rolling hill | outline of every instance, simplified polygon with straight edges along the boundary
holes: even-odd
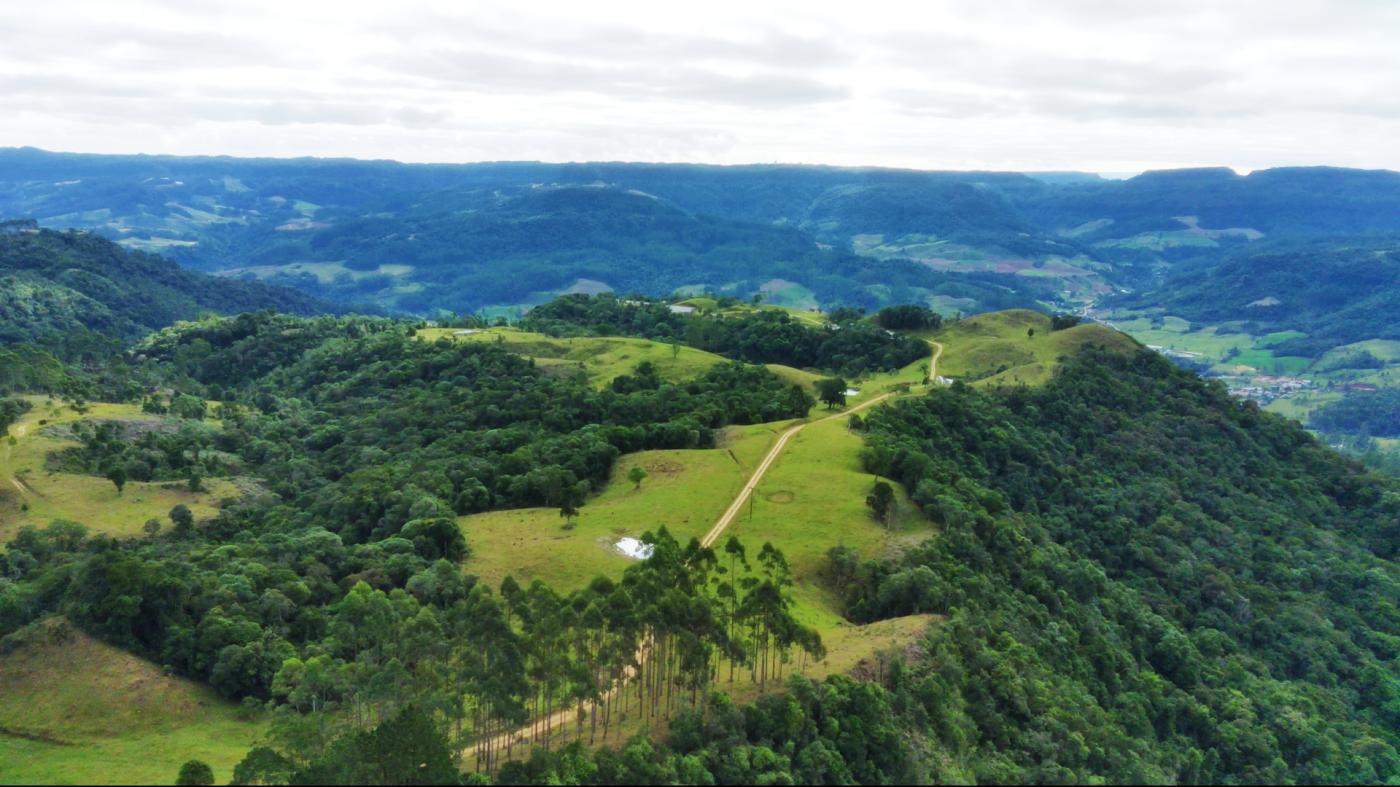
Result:
[[[96,235],[80,231],[56,232],[21,221],[0,225],[0,341],[35,345],[66,359],[110,351],[157,329],[207,312],[226,313],[270,309],[308,315],[331,307],[296,291],[249,282],[225,281],[184,269],[170,260],[146,253],[130,251]]]

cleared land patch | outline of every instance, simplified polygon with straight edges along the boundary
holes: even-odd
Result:
[[[187,505],[198,519],[215,515],[220,498],[240,496],[239,488],[227,479],[216,478],[204,479],[202,492],[192,492],[181,482],[146,482],[128,481],[122,494],[105,478],[49,470],[44,466],[49,453],[79,444],[60,435],[62,430],[51,428],[85,420],[149,421],[152,417],[131,404],[94,403],[82,414],[64,406],[52,403],[45,397],[27,397],[34,407],[9,429],[9,437],[0,449],[0,541],[8,541],[25,525],[43,526],[58,518],[81,522],[90,532],[122,537],[141,536],[143,523],[154,517],[169,526],[167,514],[177,503]]]
[[[238,706],[218,698],[208,686],[165,675],[158,666],[93,639],[61,620],[47,620],[31,626],[16,636],[25,640],[0,657],[0,783],[116,784],[173,783],[181,764],[193,758],[210,763],[219,782],[227,782],[233,767],[260,738],[265,723],[260,719],[240,720]]]
[[[413,272],[413,266],[404,264],[382,264],[371,270],[359,270],[348,268],[340,262],[294,262],[280,265],[267,265],[232,268],[220,271],[216,275],[228,277],[238,277],[248,273],[259,279],[287,276],[312,275],[322,284],[330,284],[343,277],[356,281],[375,276],[404,277]]]
[[[831,598],[822,581],[827,552],[834,546],[849,546],[868,558],[884,556],[903,545],[935,534],[932,526],[913,505],[896,483],[896,510],[888,525],[876,522],[865,502],[875,479],[861,468],[859,454],[863,439],[849,428],[844,417],[809,425],[791,439],[783,453],[765,475],[748,503],[742,508],[720,541],[735,534],[752,552],[768,540],[785,553],[793,572],[799,619],[820,629],[824,636],[841,622],[837,600]]]
[[[1139,347],[1132,338],[1103,326],[1090,323],[1052,332],[1050,316],[1027,310],[1011,310],[980,315],[955,322],[932,335],[948,349],[940,363],[940,375],[984,385],[1038,385],[1048,381],[1061,357],[1072,356],[1090,346],[1101,346],[1113,352],[1132,353]]]
[[[584,373],[595,386],[602,388],[620,375],[629,374],[643,361],[652,363],[663,380],[678,382],[698,377],[715,365],[727,362],[720,356],[685,346],[627,337],[587,337],[559,338],[512,328],[491,328],[468,334],[458,334],[451,328],[430,328],[419,330],[418,337],[430,341],[442,338],[463,341],[496,343],[507,351],[535,359],[538,364],[557,369],[562,373],[574,370]]]
[[[618,576],[632,561],[612,548],[619,537],[638,537],[663,525],[682,543],[704,534],[733,498],[763,454],[790,421],[730,428],[722,445],[714,449],[645,451],[620,457],[606,487],[583,505],[572,529],[566,530],[557,508],[533,508],[488,512],[458,519],[473,553],[464,567],[494,587],[509,573],[524,585],[538,577],[562,593],[581,588],[599,574]],[[641,466],[649,475],[639,488],[626,479],[631,468]]]

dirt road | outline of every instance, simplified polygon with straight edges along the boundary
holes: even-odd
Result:
[[[792,438],[806,427],[849,416],[867,409],[894,396],[895,392],[887,392],[848,409],[815,420],[795,424],[784,431],[754,471],[730,505],[701,540],[702,547],[712,547],[734,519],[769,469],[780,456]],[[490,750],[499,750],[509,744],[522,744],[528,740],[532,731],[542,724],[548,729],[553,730],[577,718],[578,710],[576,706],[559,710],[543,721],[537,721],[509,733],[504,733],[491,740]],[[930,380],[937,379],[937,364],[943,352],[943,344],[928,340],[933,349],[928,375]],[[618,691],[615,686],[610,692]]]

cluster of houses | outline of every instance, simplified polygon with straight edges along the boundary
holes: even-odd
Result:
[[[1234,382],[1229,389],[1229,393],[1235,397],[1253,400],[1262,405],[1268,404],[1276,399],[1303,391],[1313,387],[1313,382],[1307,379],[1289,376],[1256,375],[1249,377],[1224,377],[1228,384]],[[1242,380],[1248,384],[1236,384]]]

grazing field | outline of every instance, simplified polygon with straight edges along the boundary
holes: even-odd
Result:
[[[1126,333],[1145,344],[1179,352],[1199,354],[1205,362],[1220,363],[1230,352],[1238,352],[1255,348],[1258,341],[1257,337],[1247,333],[1225,331],[1216,325],[1194,330],[1192,324],[1178,317],[1166,316],[1154,328],[1154,320],[1145,316],[1132,316],[1122,319],[1115,316],[1110,323],[1113,328]]]
[[[815,295],[811,290],[801,284],[783,279],[774,278],[760,285],[760,290],[763,294],[765,300],[771,304],[796,310],[809,311],[815,310],[818,305]]]
[[[1305,423],[1312,411],[1325,404],[1340,400],[1344,396],[1341,392],[1329,391],[1311,391],[1294,394],[1289,396],[1276,399],[1265,406],[1265,410]]]
[[[792,438],[783,454],[772,466],[720,541],[733,534],[753,551],[768,540],[784,552],[793,571],[800,618],[825,634],[840,622],[836,600],[830,597],[821,579],[828,551],[835,546],[849,546],[868,559],[886,556],[900,546],[934,535],[933,527],[909,501],[904,491],[895,483],[897,507],[888,525],[876,522],[865,502],[876,479],[861,469],[859,455],[863,439],[848,428],[847,418],[839,418],[808,426]]]
[[[374,269],[368,270],[351,269],[338,262],[294,262],[282,265],[264,265],[230,269],[219,272],[221,276],[236,278],[251,276],[260,280],[281,277],[312,276],[321,284],[328,284],[343,278],[357,281],[371,277],[405,278],[414,272],[413,266],[402,264],[383,264]]]
[[[721,356],[688,347],[643,339],[622,337],[593,337],[555,338],[543,334],[502,327],[485,329],[472,333],[460,334],[457,329],[435,328],[421,329],[417,336],[430,341],[442,338],[465,341],[498,343],[505,350],[535,359],[540,366],[567,372],[575,369],[585,374],[598,387],[604,387],[618,376],[630,373],[642,362],[651,362],[664,380],[683,381],[700,376],[710,368],[726,361]]]
[[[1387,363],[1400,363],[1400,341],[1376,339],[1346,345],[1329,350],[1318,359],[1317,366],[1322,369],[1352,368],[1348,365],[1368,355]]]
[[[1303,373],[1313,364],[1313,359],[1296,356],[1279,356],[1266,349],[1248,349],[1240,352],[1218,366],[1247,366],[1259,372],[1277,375],[1295,375]]]
[[[1130,338],[1106,327],[1090,323],[1052,332],[1050,317],[1030,310],[1011,310],[980,315],[955,322],[931,335],[945,345],[946,351],[939,365],[940,375],[983,385],[1037,385],[1048,381],[1059,358],[1077,353],[1088,346],[1099,345],[1113,351],[1125,353],[1135,351],[1137,344]]]
[[[9,437],[0,448],[0,542],[8,541],[25,525],[45,526],[55,519],[68,519],[85,525],[90,532],[122,537],[141,536],[143,524],[150,518],[158,518],[168,526],[167,514],[176,504],[186,504],[198,519],[214,515],[219,499],[241,494],[234,484],[222,478],[205,479],[203,492],[192,492],[181,482],[128,482],[122,494],[105,478],[52,471],[44,467],[47,454],[78,443],[49,429],[82,420],[151,420],[136,405],[96,403],[89,405],[84,414],[43,397],[28,397],[34,407],[9,428]]]
[[[244,720],[237,705],[219,699],[207,686],[168,676],[156,665],[92,639],[58,618],[34,624],[15,636],[24,638],[11,652],[0,654],[0,784],[38,783],[57,784],[172,784],[182,763],[194,758],[210,763],[217,781],[226,784],[236,763],[261,736],[266,722],[259,717]]]
[[[599,573],[616,576],[631,562],[613,547],[618,537],[638,535],[663,524],[682,542],[705,533],[734,498],[778,435],[793,421],[732,428],[720,449],[642,452],[621,457],[606,488],[587,502],[570,530],[555,508],[537,508],[483,513],[459,519],[473,552],[465,568],[493,586],[510,573],[523,584],[539,578],[562,592],[581,587]],[[751,499],[721,539],[735,533],[753,551],[769,540],[786,554],[794,569],[801,619],[825,632],[841,623],[838,606],[823,590],[819,575],[830,547],[852,546],[871,558],[934,533],[901,490],[897,490],[898,507],[888,527],[873,520],[864,502],[874,480],[860,469],[861,438],[849,429],[845,417],[811,425],[796,435],[769,470]],[[924,372],[921,361],[896,372],[876,375],[853,384],[861,387],[847,402],[854,406],[896,386],[920,383]],[[634,465],[645,469],[649,476],[637,490],[625,477]],[[813,419],[829,414],[818,406],[812,413]],[[808,374],[789,369],[786,374]]]
[[[787,382],[809,388],[814,388],[817,382],[823,378],[822,374],[779,364],[765,364],[766,368]]]
[[[489,512],[459,518],[472,553],[464,568],[494,587],[509,573],[524,585],[537,577],[563,593],[582,587],[599,574],[618,576],[632,561],[613,548],[618,537],[637,537],[664,524],[681,543],[704,534],[729,504],[752,470],[776,438],[791,421],[730,428],[721,447],[715,449],[647,451],[623,456],[616,465],[608,485],[583,506],[570,530],[555,508],[534,508]],[[629,471],[639,465],[649,474],[639,488],[626,479]]]

